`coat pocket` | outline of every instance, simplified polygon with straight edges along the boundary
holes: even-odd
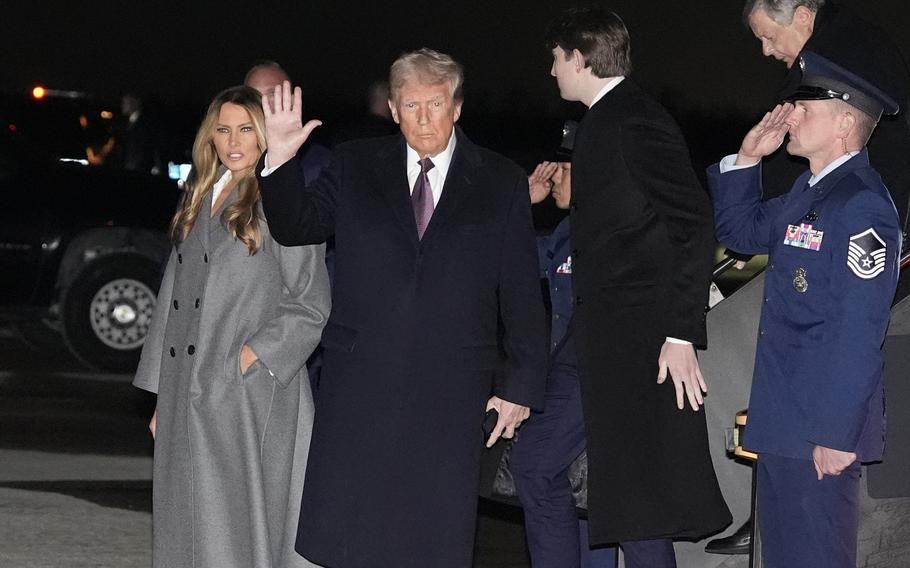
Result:
[[[243,374],[240,369],[240,351],[250,335],[247,331],[248,325],[248,320],[244,319],[239,319],[234,327],[231,342],[224,361],[224,381],[230,383],[239,383],[243,381]],[[255,363],[246,371],[250,373]]]

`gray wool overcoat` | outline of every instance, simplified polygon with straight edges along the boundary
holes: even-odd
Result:
[[[263,245],[255,255],[249,255],[246,245],[232,237],[220,222],[220,211],[210,219],[211,195],[191,232],[172,252],[159,293],[157,306],[133,385],[158,394],[153,493],[153,563],[154,567],[275,568],[314,566],[293,551],[313,418],[313,399],[304,363],[319,341],[330,310],[329,282],[324,261],[324,245],[288,248],[276,244],[262,218]],[[247,343],[260,358],[244,374],[239,369],[239,352]]]

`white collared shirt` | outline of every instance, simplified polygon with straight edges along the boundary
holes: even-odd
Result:
[[[213,213],[215,211],[216,203],[222,191],[229,183],[232,179],[232,173],[230,170],[226,170],[225,172],[213,186],[211,209]]]
[[[455,148],[456,142],[454,128],[448,143],[445,149],[435,156],[430,158],[434,165],[427,173],[434,202],[434,207],[438,204]],[[421,170],[419,162],[423,157],[407,144],[406,149],[407,178],[410,192],[412,193]]]
[[[452,158],[456,144],[454,128],[446,148],[435,157],[431,157],[434,167],[427,173],[430,184],[434,202],[434,207],[438,204]],[[406,145],[406,161],[409,192],[412,192],[421,169],[419,163],[422,158],[416,150]],[[269,166],[268,154],[266,154],[264,168],[260,175],[265,178],[278,168]]]
[[[592,107],[609,92],[622,82],[626,78],[623,76],[618,76],[609,81],[595,96],[589,108]]]

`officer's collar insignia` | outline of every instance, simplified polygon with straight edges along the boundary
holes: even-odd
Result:
[[[862,232],[851,236],[849,242],[849,246],[847,258],[847,266],[856,276],[862,279],[873,279],[886,269],[886,244],[872,227]]]

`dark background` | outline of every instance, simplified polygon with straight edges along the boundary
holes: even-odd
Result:
[[[528,167],[558,142],[560,120],[583,112],[581,105],[561,102],[553,79],[549,75],[550,55],[542,43],[546,25],[567,4],[537,0],[417,3],[412,1],[308,1],[259,3],[225,0],[218,2],[74,2],[68,1],[4,2],[0,12],[0,91],[28,92],[34,84],[88,92],[103,100],[115,101],[123,92],[136,92],[186,124],[191,136],[206,103],[222,88],[240,82],[251,63],[262,58],[278,60],[305,89],[305,115],[326,120],[325,131],[361,110],[368,83],[385,76],[392,60],[402,51],[427,46],[450,53],[466,67],[466,101],[462,122],[469,136],[509,155]],[[618,0],[607,4],[624,18],[632,36],[634,77],[674,112],[694,148],[696,167],[734,149],[744,130],[771,103],[784,71],[782,64],[761,56],[759,43],[741,22],[741,0],[708,0],[697,2]],[[903,0],[855,0],[840,2],[854,7],[882,26],[904,53],[910,52],[910,34],[905,33],[910,6]]]

